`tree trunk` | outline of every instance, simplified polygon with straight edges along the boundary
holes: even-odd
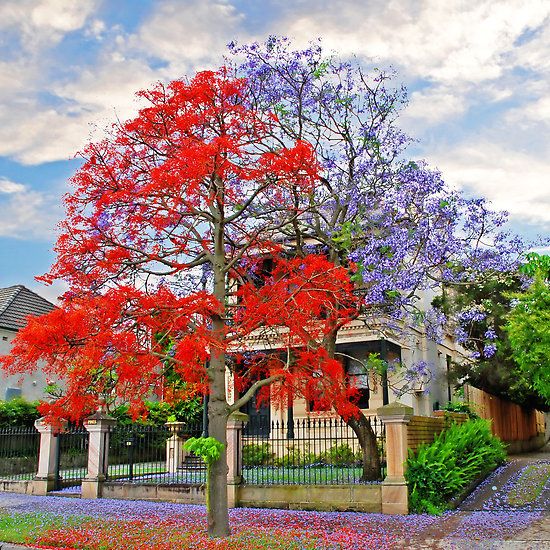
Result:
[[[363,466],[363,472],[361,477],[361,481],[375,481],[381,479],[381,469],[380,458],[377,445],[376,435],[373,430],[369,420],[360,410],[358,416],[349,418],[346,422],[355,433],[362,450]],[[325,347],[330,357],[335,357],[336,345],[337,331],[335,330],[326,337],[324,343]]]
[[[218,460],[212,463],[210,467],[207,494],[208,534],[212,537],[226,537],[230,535],[227,488],[227,476],[228,472],[227,457],[227,438],[226,431],[229,408],[226,398],[225,360],[226,358],[224,348],[211,347],[210,363],[207,370],[210,390],[208,406],[209,435],[224,444],[224,450]],[[225,308],[226,304],[225,273],[225,257],[223,223],[219,221],[214,224],[214,259],[212,267],[213,271],[213,292],[219,303]],[[214,335],[223,335],[225,328],[225,312],[221,315],[211,315],[212,331]],[[218,212],[220,221],[223,218],[223,209],[221,203]]]
[[[364,414],[360,413],[358,417],[352,417],[346,422],[353,430],[357,437],[362,450],[363,460],[363,472],[361,477],[361,481],[375,481],[381,479],[381,467],[379,454],[377,444],[376,437],[369,420]]]
[[[228,471],[226,450],[227,442],[226,437],[227,415],[227,405],[225,399],[225,388],[222,401],[213,388],[218,384],[212,383],[211,392],[208,407],[209,435],[224,444],[224,449],[219,459],[211,465],[208,483],[207,492],[208,532],[211,537],[226,537],[230,535],[227,491],[227,477]]]

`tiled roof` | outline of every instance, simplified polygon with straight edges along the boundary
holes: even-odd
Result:
[[[2,328],[16,331],[25,326],[27,316],[31,315],[36,316],[41,315],[50,311],[56,307],[52,303],[26,288],[22,285],[16,285],[5,288],[0,288],[0,328]]]

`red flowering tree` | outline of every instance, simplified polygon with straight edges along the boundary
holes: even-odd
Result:
[[[323,335],[357,315],[358,309],[347,270],[315,255],[300,259],[284,259],[280,242],[281,228],[297,222],[309,207],[298,207],[313,192],[319,169],[311,145],[302,141],[276,141],[271,127],[275,118],[246,107],[243,81],[231,78],[223,68],[139,93],[146,105],[134,120],[115,124],[106,140],[88,145],[82,153],[84,163],[72,179],[74,189],[65,199],[67,213],[56,245],[57,261],[43,280],[64,279],[70,287],[58,308],[43,318],[31,320],[16,338],[11,356],[1,359],[9,373],[26,372],[42,360],[46,372],[64,379],[66,390],[55,402],[42,404],[41,412],[52,419],[63,417],[78,421],[98,408],[103,400],[123,400],[129,403],[134,417],[144,413],[143,402],[154,391],[169,399],[180,396],[182,391],[208,394],[209,434],[225,444],[227,417],[245,404],[257,390],[276,382],[275,394],[281,395],[323,396],[348,416],[353,411],[343,369],[322,347]],[[232,404],[227,400],[226,372],[246,338],[268,340],[286,360],[265,359],[265,353],[257,356],[247,374],[250,388]],[[229,534],[226,481],[227,465],[225,453],[210,468],[208,523],[212,537]],[[275,269],[259,290],[253,283],[255,263],[267,255],[275,260]],[[183,386],[163,387],[175,374],[187,383]]]

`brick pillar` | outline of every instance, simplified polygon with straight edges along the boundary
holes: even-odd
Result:
[[[387,474],[382,484],[382,512],[388,514],[408,514],[408,487],[404,476],[408,451],[407,438],[407,427],[413,415],[413,408],[402,404],[397,401],[377,409],[377,415],[385,425],[386,433],[386,448]]]
[[[185,441],[179,434],[182,431],[186,424],[185,422],[168,422],[164,425],[168,427],[171,433],[171,437],[166,442],[166,468],[169,473],[177,473],[178,470],[182,465],[185,458],[186,452],[183,446]]]
[[[82,481],[82,498],[100,498],[101,496],[103,482],[105,481],[108,468],[108,457],[110,428],[116,424],[116,420],[103,412],[99,411],[84,420],[84,425],[89,434],[88,461],[87,472],[86,476]]]
[[[242,482],[242,431],[246,422],[248,421],[248,415],[240,412],[234,412],[229,416],[227,424],[227,451],[228,473],[227,477],[228,491],[228,502],[230,507],[234,507],[238,506],[238,487]]]
[[[35,421],[35,426],[40,434],[40,443],[39,454],[38,471],[33,481],[33,493],[39,495],[45,495],[50,491],[55,490],[59,448],[59,439],[58,432],[66,426],[66,421],[60,426],[53,427],[49,424],[45,423],[43,417]]]

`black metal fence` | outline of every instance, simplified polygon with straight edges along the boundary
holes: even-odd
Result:
[[[276,421],[272,422],[266,436],[249,435],[259,432],[252,427],[242,438],[242,464],[244,482],[250,484],[348,484],[365,482],[363,463],[363,453],[357,437],[351,428],[341,419],[305,418],[288,423]],[[382,466],[382,475],[385,464],[385,427],[379,418],[373,416],[368,419],[375,434],[379,456]]]
[[[134,424],[116,426],[112,428],[109,435],[108,473],[107,477],[110,482],[118,482],[180,484],[201,484],[206,482],[206,466],[202,460],[195,456],[187,453],[181,453],[181,442],[191,437],[199,437],[202,433],[202,424],[187,424],[183,427],[172,428],[165,426],[155,426]]]
[[[39,453],[40,435],[35,427],[8,427],[0,428],[0,478],[12,480],[26,480],[31,479],[36,475],[38,468],[38,459]]]
[[[88,458],[89,434],[83,426],[69,426],[58,434],[59,442],[59,447],[56,471],[56,489],[60,489],[68,487],[80,485],[82,480],[86,475],[87,470]]]

